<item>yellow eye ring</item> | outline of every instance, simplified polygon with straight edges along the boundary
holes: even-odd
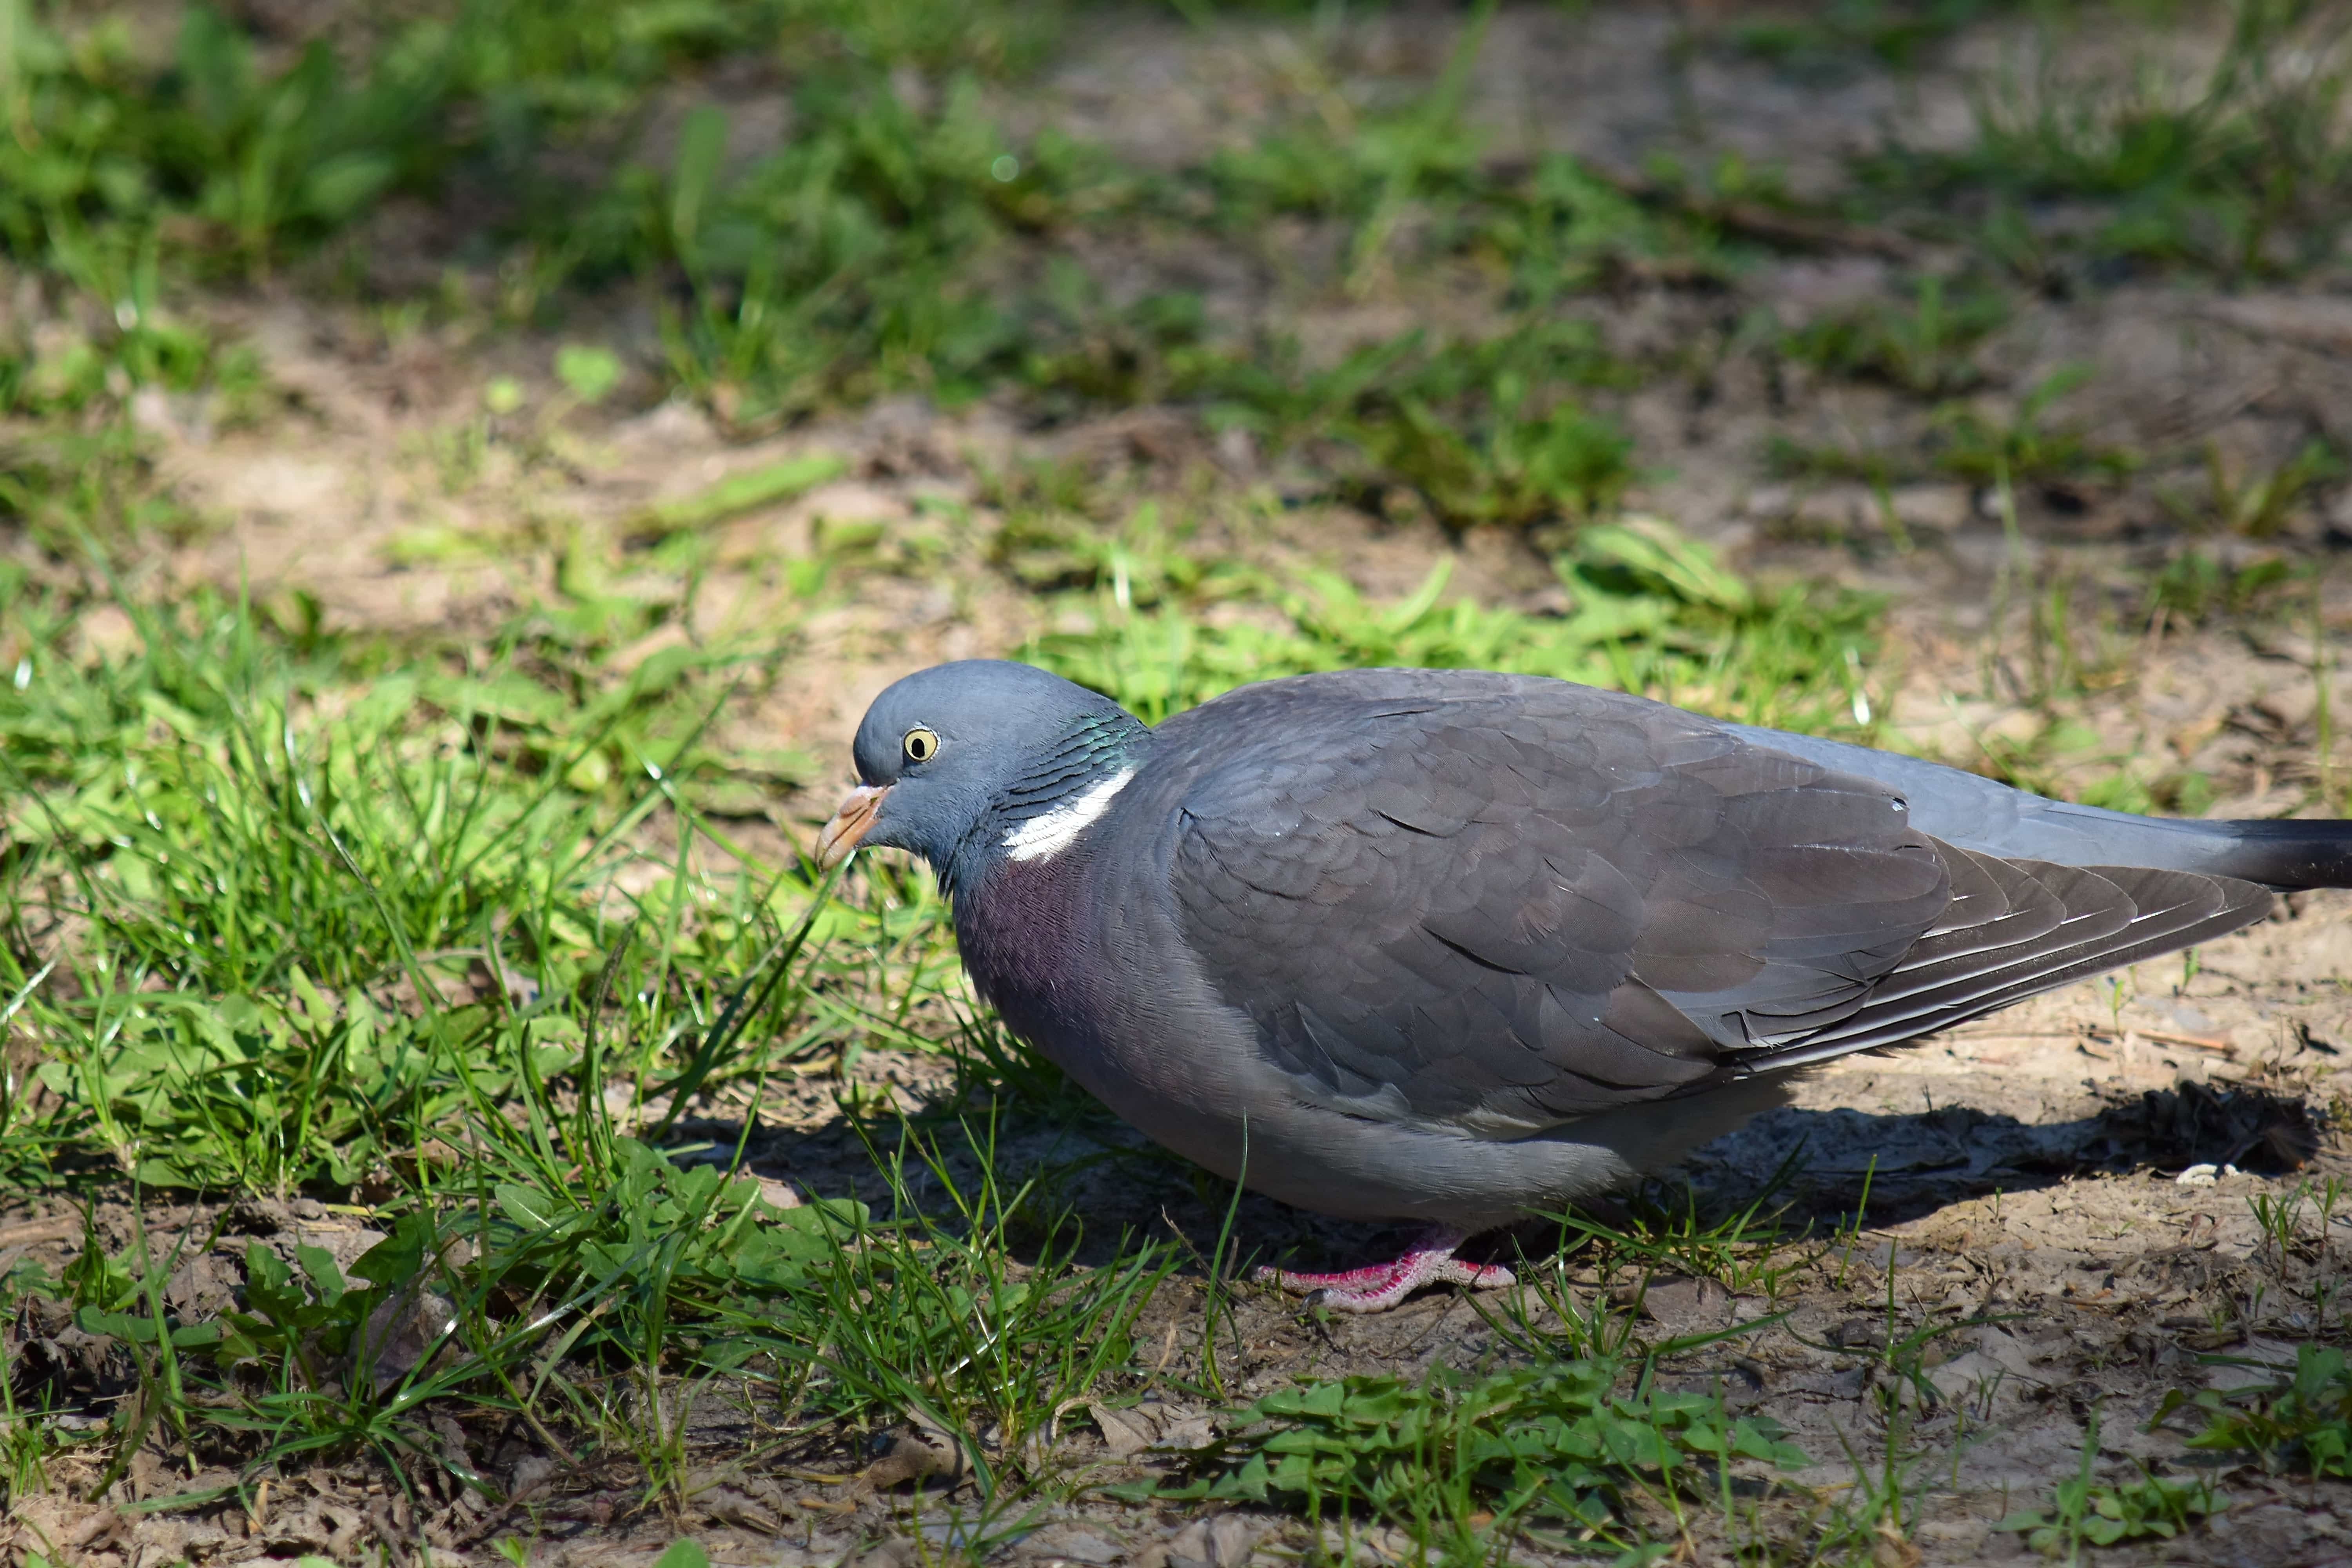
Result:
[[[935,732],[928,728],[918,726],[907,731],[902,740],[902,746],[905,756],[911,763],[919,763],[927,762],[936,755],[940,748],[940,739]]]

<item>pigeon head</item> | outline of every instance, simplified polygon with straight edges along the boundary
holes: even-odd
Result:
[[[817,859],[829,869],[862,845],[903,848],[925,858],[950,888],[968,880],[992,855],[1021,852],[1023,831],[1121,773],[1150,731],[1110,700],[1033,667],[1006,661],[966,660],[933,667],[897,681],[876,699],[859,725],[853,750],[859,780],[818,838]]]

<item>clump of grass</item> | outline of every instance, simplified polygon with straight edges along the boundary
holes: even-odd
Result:
[[[1467,378],[1467,384],[1488,388],[1482,408],[1447,417],[1438,402],[1411,383],[1365,398],[1363,406],[1339,426],[1343,435],[1370,458],[1378,478],[1411,487],[1441,519],[1454,528],[1480,524],[1527,525],[1551,520],[1589,518],[1612,505],[1634,479],[1630,458],[1632,441],[1612,420],[1588,411],[1568,395],[1547,396],[1505,372]],[[1489,355],[1463,355],[1447,368],[1469,369]]]
[[[1024,321],[1021,380],[1031,389],[1039,416],[1052,421],[1092,409],[1178,401],[1197,397],[1226,374],[1231,354],[1213,343],[1204,301],[1196,292],[1174,291],[1149,294],[1121,308],[1106,303],[1098,282],[1066,258],[1055,257],[1047,267],[1044,285]]]
[[[1539,1367],[1475,1376],[1437,1370],[1418,1381],[1381,1374],[1310,1381],[1268,1394],[1235,1414],[1231,1431],[1187,1460],[1188,1479],[1130,1492],[1163,1500],[1277,1504],[1318,1521],[1376,1523],[1402,1530],[1418,1549],[1480,1562],[1502,1543],[1542,1527],[1628,1546],[1620,1517],[1631,1498],[1675,1499],[1702,1487],[1712,1470],[1742,1462],[1779,1469],[1801,1468],[1807,1460],[1769,1417],[1730,1417],[1715,1397],[1664,1392],[1642,1375],[1621,1393],[1630,1367],[1606,1358],[1555,1362]]]
[[[625,1403],[625,1381],[661,1363],[731,1296],[801,1284],[857,1216],[854,1205],[817,1205],[778,1213],[759,1201],[757,1183],[732,1180],[719,1168],[678,1169],[639,1143],[618,1140],[593,1178],[560,1184],[555,1195],[523,1178],[536,1162],[523,1139],[479,1149],[480,1165],[456,1192],[415,1192],[377,1213],[391,1234],[343,1272],[322,1248],[297,1246],[291,1268],[272,1247],[248,1243],[237,1304],[214,1316],[173,1305],[164,1288],[186,1258],[138,1249],[110,1258],[93,1241],[58,1281],[19,1277],[16,1295],[38,1315],[58,1311],[124,1362],[143,1395],[110,1429],[120,1464],[160,1421],[171,1423],[191,1458],[246,1477],[286,1460],[368,1453],[399,1469],[404,1458],[438,1468],[457,1461],[434,1436],[434,1417],[501,1412],[530,1424],[558,1454],[572,1451],[551,1426],[603,1447],[618,1436],[597,1422],[601,1402]],[[35,1398],[57,1415],[84,1406],[91,1390],[72,1366],[35,1354],[24,1367]],[[551,1378],[550,1347],[576,1358],[579,1378]]]
[[[341,19],[342,36],[314,36],[292,54],[260,49],[248,31],[206,4],[179,7],[172,49],[139,48],[129,13],[66,18],[26,0],[8,0],[6,111],[21,133],[0,144],[0,239],[16,258],[38,263],[115,234],[141,237],[208,269],[265,270],[346,229],[394,192],[429,193],[458,168],[542,183],[535,157],[551,144],[608,134],[652,88],[693,64],[791,45],[801,54],[1007,68],[1034,58],[1035,31],[1007,7],[991,5],[664,6],[647,0],[470,0],[423,17]]]
[[[209,428],[235,427],[257,414],[266,398],[257,357],[168,304],[155,237],[108,229],[83,233],[51,250],[47,268],[25,274],[15,299],[36,309],[0,315],[0,411],[14,426],[0,446],[0,521],[21,524],[37,545],[63,554],[137,533],[172,540],[195,531],[195,520],[157,482],[143,441],[128,419],[131,398],[148,387],[183,400]]]
[[[2223,565],[2206,551],[2191,548],[2179,552],[2154,572],[2147,581],[2144,603],[2150,616],[2161,612],[2173,625],[2203,626],[2218,616],[2248,615],[2275,598],[2279,590],[2294,578],[2294,569],[2281,557],[2262,558],[2233,569]]]
[[[485,685],[534,742],[388,650],[271,631],[250,605],[210,598],[167,609],[117,602],[132,640],[76,663],[61,640],[84,602],[44,596],[16,577],[5,584],[16,672],[0,687],[0,757],[14,799],[0,885],[0,1016],[10,1034],[0,1165],[17,1188],[126,1194],[135,1216],[153,1194],[310,1196],[342,1204],[390,1234],[346,1271],[316,1247],[249,1246],[225,1310],[182,1288],[219,1229],[114,1251],[93,1231],[62,1276],[20,1268],[6,1278],[12,1463],[23,1486],[67,1447],[96,1444],[113,1473],[151,1439],[246,1485],[279,1463],[360,1456],[488,1489],[448,1429],[515,1430],[563,1462],[620,1464],[675,1498],[693,1450],[684,1415],[719,1384],[771,1390],[791,1441],[830,1454],[859,1429],[917,1419],[961,1447],[991,1498],[1032,1486],[1038,1434],[1129,1362],[1133,1321],[1173,1262],[1167,1248],[1123,1241],[1097,1267],[1047,1169],[1005,1183],[992,1125],[929,1130],[868,1124],[884,1210],[820,1194],[772,1203],[742,1173],[767,1079],[816,1063],[845,1064],[867,1039],[936,1047],[918,1008],[961,1016],[943,989],[954,952],[927,885],[873,873],[866,896],[828,905],[812,876],[720,851],[688,786],[714,690],[689,671],[614,709],[553,700],[528,658]],[[622,733],[625,710],[655,732],[685,713],[669,743],[628,750],[626,775],[583,779],[578,756]],[[957,1034],[1016,1093],[1057,1089],[977,1023]],[[687,1110],[739,1121],[732,1143],[675,1142]],[[67,1326],[89,1336],[87,1357],[53,1352]],[[639,826],[656,819],[670,842],[648,857]]]
[[[627,178],[578,231],[579,266],[588,273],[674,266],[689,283],[691,304],[668,317],[664,336],[673,374],[737,427],[758,428],[820,404],[921,384],[954,401],[1018,367],[1015,326],[976,279],[1023,222],[1044,221],[1081,178],[1080,167],[1054,142],[1016,151],[984,115],[969,78],[949,85],[935,110],[911,109],[891,90],[886,69],[812,78],[802,91],[802,134],[731,179],[721,179],[729,132],[722,110],[697,110],[667,171]]]
[[[1795,1154],[1737,1209],[1718,1215],[1703,1214],[1698,1192],[1685,1184],[1677,1191],[1654,1183],[1634,1196],[1621,1225],[1572,1211],[1562,1216],[1563,1259],[1590,1259],[1605,1279],[1620,1274],[1679,1275],[1716,1281],[1734,1293],[1777,1299],[1796,1274],[1814,1258],[1792,1245],[1801,1239],[1782,1228],[1780,1198],[1799,1168]]]
[[[424,179],[449,149],[442,117],[451,89],[446,57],[416,35],[382,52],[371,77],[354,82],[325,42],[315,42],[287,69],[264,73],[247,36],[206,6],[186,10],[168,71],[142,68],[126,23],[110,18],[73,41],[45,26],[27,0],[8,0],[9,108],[17,125],[40,132],[0,141],[0,238],[13,254],[37,260],[105,246],[118,235],[142,235],[258,273],[291,245],[314,240],[352,220],[397,185]]]
[[[1065,497],[1061,505],[1043,500],[1040,486],[1011,499],[1006,520],[990,543],[992,561],[1024,588],[1044,593],[1107,589],[1115,607],[1135,608],[1178,603],[1190,607],[1245,596],[1263,596],[1273,585],[1264,574],[1230,556],[1204,552],[1193,544],[1194,521],[1153,500],[1139,503],[1117,526],[1107,528],[1093,522],[1081,498]]]
[[[739,49],[790,61],[793,134],[773,151],[745,156],[727,109],[705,103],[688,113],[672,149],[658,163],[625,145],[615,177],[593,188],[542,181],[522,227],[536,301],[564,289],[636,278],[668,282],[661,333],[670,374],[736,429],[763,429],[819,405],[914,386],[953,403],[1019,371],[1026,341],[1004,272],[1017,240],[1125,201],[1128,185],[1105,159],[1052,132],[1018,142],[982,106],[983,81],[1034,67],[1055,35],[1052,8],[904,0],[887,5],[780,5],[742,8]]]
[[[1465,18],[1437,80],[1419,100],[1394,112],[1362,116],[1311,61],[1306,72],[1317,112],[1271,132],[1248,150],[1226,150],[1212,157],[1208,172],[1227,222],[1253,226],[1283,211],[1346,217],[1355,230],[1346,254],[1346,287],[1360,294],[1388,260],[1387,253],[1408,208],[1422,198],[1457,191],[1471,181],[1481,139],[1461,116],[1475,61],[1496,11],[1495,0],[1477,0]]]
[[[2086,366],[2063,369],[2025,390],[2004,418],[1966,403],[1946,403],[1933,416],[1941,435],[1933,454],[1936,468],[1955,478],[1984,485],[2093,479],[2115,481],[2129,474],[2138,462],[2131,453],[2095,445],[2074,426],[2050,418],[2052,407],[2090,378]]]
[[[765,5],[698,11],[621,0],[563,11],[538,0],[478,0],[445,18],[360,26],[365,38],[314,39],[289,64],[210,9],[190,8],[168,66],[131,49],[114,21],[71,37],[12,0],[21,44],[11,110],[26,131],[1,151],[0,244],[49,282],[51,331],[0,346],[0,405],[50,416],[97,408],[116,431],[107,464],[55,439],[39,463],[0,457],[0,506],[56,513],[61,490],[142,490],[126,417],[134,393],[154,386],[240,408],[257,400],[253,363],[173,311],[189,280],[270,272],[323,255],[314,270],[365,271],[359,252],[336,248],[389,196],[496,192],[476,254],[499,260],[487,310],[506,321],[539,321],[581,292],[634,284],[653,289],[666,374],[739,431],[765,430],[819,407],[912,388],[953,404],[1010,381],[1027,384],[1042,416],[1141,400],[1186,401],[1290,447],[1310,442],[1350,492],[1429,510],[1451,526],[1575,521],[1608,510],[1633,479],[1628,438],[1590,393],[1625,378],[1552,304],[1616,267],[1712,246],[1703,226],[1654,215],[1570,160],[1550,156],[1526,172],[1486,170],[1460,113],[1485,13],[1473,16],[1442,79],[1398,112],[1311,135],[1289,126],[1251,155],[1220,153],[1200,171],[1146,179],[1051,132],[1018,140],[985,109],[982,82],[1042,58],[1048,20],[1019,7],[915,0],[881,8]],[[1351,225],[1341,287],[1359,295],[1408,255],[1424,211],[1443,211],[1428,244],[1506,266],[1517,320],[1483,339],[1439,345],[1412,334],[1308,374],[1270,343],[1211,342],[1199,300],[1171,291],[1113,308],[1063,239],[1108,221],[1141,218],[1213,229],[1278,209],[1324,212]],[[752,152],[727,107],[694,106],[656,153],[637,140],[648,91],[681,70],[730,58],[790,60],[793,135],[773,151]],[[89,499],[44,526],[60,541],[129,510],[119,497]]]
[[[2100,1425],[2095,1410],[2086,1425],[2080,1474],[2055,1483],[2047,1509],[2018,1510],[2001,1520],[1996,1529],[2025,1534],[2029,1547],[2055,1558],[2063,1552],[2070,1563],[2079,1562],[2084,1546],[2105,1546],[2134,1540],[2170,1539],[2231,1506],[2231,1497],[2216,1489],[2210,1478],[2170,1479],[2143,1472],[2138,1479],[2115,1484],[2094,1479]]]
[[[698,655],[572,700],[555,669],[514,653],[503,668],[462,675],[432,659],[403,666],[357,645],[271,635],[250,605],[204,596],[176,609],[118,601],[131,642],[84,663],[68,657],[64,638],[87,605],[41,595],[19,576],[0,583],[16,637],[13,678],[0,690],[0,764],[9,784],[9,856],[0,869],[0,983],[14,999],[12,1028],[41,1058],[6,1108],[5,1159],[22,1178],[56,1179],[97,1159],[158,1184],[288,1192],[324,1184],[341,1196],[391,1159],[438,1138],[437,1123],[471,1095],[509,1096],[527,1076],[577,1072],[588,1043],[586,992],[617,940],[647,969],[625,996],[614,1072],[656,1083],[698,1042],[814,887],[798,868],[767,868],[734,852],[698,808],[703,790],[736,782],[701,738],[725,688]],[[812,1005],[803,975],[750,1019],[781,1061],[846,1048],[867,1026],[830,1002]],[[860,970],[940,913],[922,902],[887,915],[836,908],[819,932],[818,953],[854,931],[873,937],[862,958],[825,958]],[[636,829],[653,817],[677,825],[676,847],[648,864]],[[730,1058],[709,1087],[751,1068]]]
[[[2015,0],[1833,0],[1799,19],[1744,22],[1730,29],[1729,42],[1739,51],[1805,76],[1842,75],[1872,61],[1899,68],[1912,68],[1960,30],[1987,17],[2015,8]]]
[[[1784,352],[1832,374],[1875,378],[1921,396],[1945,396],[1969,390],[1981,379],[1968,352],[2008,318],[2009,302],[1995,292],[1964,291],[1948,298],[1941,278],[1921,279],[1914,300],[1907,308],[1882,301],[1828,316],[1785,335]]]
[[[469,0],[425,17],[341,17],[340,36],[312,37],[292,52],[263,47],[247,27],[202,4],[154,13],[86,12],[5,0],[0,27],[0,261],[11,266],[12,310],[0,314],[0,411],[30,420],[0,443],[0,517],[27,521],[42,543],[59,550],[192,526],[153,481],[129,416],[134,398],[151,389],[180,396],[206,431],[254,415],[268,401],[255,356],[206,324],[191,286],[307,267],[394,195],[435,199],[455,176],[517,198],[492,223],[520,223],[532,194],[554,184],[548,150],[628,121],[646,91],[687,62],[767,46],[779,36],[781,7],[677,8],[632,0],[562,6],[544,0]],[[548,268],[537,239],[524,239],[505,310],[527,315],[570,262]],[[835,18],[861,37],[873,23]]]
[[[1663,168],[1658,184],[1637,192],[1563,153],[1540,156],[1524,179],[1493,189],[1470,234],[1469,253],[1495,259],[1508,268],[1511,300],[1539,310],[1567,296],[1618,279],[1654,276],[1708,284],[1732,276],[1748,253],[1708,215],[1717,198],[1747,196],[1754,170],[1731,156],[1706,172]]]
[[[1927,437],[1915,451],[1854,450],[1806,446],[1774,437],[1767,458],[1776,470],[1791,476],[1858,479],[1881,488],[1895,479],[1939,476],[1986,487],[2033,484],[2057,489],[2085,484],[2114,486],[2129,477],[2142,464],[2139,453],[2097,443],[2075,425],[2053,415],[2053,406],[2090,378],[2087,366],[2064,367],[2011,398],[1949,398],[1929,409]]]
[[[1491,336],[1433,343],[1421,330],[1358,348],[1329,367],[1307,369],[1292,343],[1213,344],[1182,300],[1162,298],[1073,331],[1075,346],[1030,357],[1028,376],[1051,408],[1079,399],[1181,399],[1197,403],[1212,426],[1246,429],[1281,448],[1317,451],[1342,475],[1341,489],[1381,510],[1390,491],[1406,492],[1449,528],[1583,521],[1610,509],[1634,479],[1630,439],[1609,414],[1587,405],[1591,391],[1625,384],[1630,371],[1605,353],[1589,323],[1533,316]]]
[[[509,321],[541,317],[564,290],[633,276],[683,285],[664,334],[672,373],[732,422],[755,426],[830,399],[917,384],[952,396],[1018,365],[1015,322],[969,269],[1006,237],[1055,220],[1068,193],[1102,183],[1098,163],[1051,135],[1015,149],[977,106],[981,77],[1034,65],[1051,29],[1038,8],[922,0],[877,6],[770,4],[684,8],[635,0],[564,6],[540,0],[467,0],[424,18],[343,18],[344,36],[314,37],[289,58],[205,5],[185,7],[168,54],[134,47],[131,17],[107,14],[69,23],[26,0],[5,0],[0,103],[0,254],[47,283],[47,323],[24,343],[0,331],[0,409],[54,415],[100,405],[118,422],[139,387],[191,390],[252,378],[174,310],[190,282],[310,268],[363,271],[364,257],[335,247],[394,195],[437,201],[456,185],[492,197],[470,251],[499,263],[494,311]],[[731,166],[725,111],[696,108],[657,168],[635,152],[646,94],[665,81],[729,56],[807,62],[796,86],[794,133],[782,152]],[[0,465],[0,507],[30,512],[60,487],[51,472],[14,475]]]
[[[523,1424],[545,1448],[571,1461],[632,1465],[655,1492],[680,1485],[688,1458],[681,1423],[698,1389],[721,1379],[781,1398],[783,1427],[821,1450],[859,1427],[917,1419],[968,1454],[984,1496],[1019,1493],[1034,1466],[1032,1445],[1068,1405],[1128,1364],[1134,1319],[1173,1262],[1166,1247],[1129,1246],[1102,1268],[1077,1263],[1078,1227],[1025,1187],[1000,1189],[986,1132],[972,1132],[957,1158],[978,1170],[950,1181],[941,1144],[915,1141],[951,1202],[917,1204],[900,1163],[884,1162],[894,1210],[885,1218],[845,1198],[777,1209],[720,1162],[686,1164],[611,1129],[562,1152],[548,1140],[551,1116],[499,1133],[490,1114],[462,1176],[410,1189],[373,1215],[392,1234],[343,1273],[321,1248],[247,1246],[237,1303],[215,1316],[181,1309],[166,1288],[186,1258],[89,1247],[60,1279],[18,1271],[7,1304],[34,1321],[68,1321],[142,1392],[105,1434],[123,1457],[166,1422],[192,1460],[250,1479],[278,1464],[366,1453],[398,1469],[423,1463],[480,1488],[439,1423]],[[14,1391],[35,1426],[86,1410],[96,1389],[76,1364],[18,1344]]]
[[[1075,1403],[1129,1368],[1135,1319],[1179,1260],[1168,1246],[1123,1237],[1105,1266],[1080,1264],[1083,1226],[1048,1200],[1042,1172],[1010,1188],[1001,1183],[993,1124],[959,1126],[961,1148],[912,1130],[879,1164],[887,1176],[893,1210],[849,1231],[795,1304],[797,1341],[772,1346],[796,1381],[800,1411],[837,1420],[916,1419],[966,1440],[985,1497],[1012,1483],[996,1467],[1032,1470],[1050,1430]],[[910,1194],[910,1155],[940,1197],[919,1204]],[[742,1330],[765,1332],[759,1318],[744,1318]]]
[[[1374,607],[1337,576],[1313,576],[1282,598],[1277,624],[1200,622],[1174,603],[1147,613],[1104,603],[1097,630],[1042,637],[1028,652],[1037,662],[1113,696],[1150,722],[1247,681],[1288,674],[1378,665],[1486,668],[1559,677],[1654,695],[1759,723],[1851,731],[1860,721],[1853,671],[1872,639],[1875,604],[1857,595],[1825,596],[1812,590],[1757,591],[1725,571],[1706,548],[1654,524],[1609,526],[1588,531],[1559,566],[1575,604],[1566,616],[1548,616],[1443,599],[1450,567],[1442,562],[1412,595],[1391,606]]]
[[[2203,1416],[2204,1424],[2189,1436],[2189,1447],[2210,1451],[2250,1453],[2266,1470],[2326,1478],[2352,1478],[2352,1365],[2340,1349],[2308,1343],[2299,1347],[2291,1375],[2225,1392],[2209,1389],[2189,1396],[2177,1390],[2168,1394],[2155,1419],[2161,1424],[2186,1409]]]
[[[2050,273],[2055,258],[2094,266],[2179,267],[2227,277],[2288,275],[2323,263],[2334,253],[2352,185],[2352,153],[2341,111],[2348,71],[2342,17],[2331,8],[2300,0],[2254,0],[2232,7],[2231,37],[2200,82],[2174,82],[2147,61],[2093,81],[2062,79],[2050,65],[1993,83],[1979,97],[1978,142],[1961,153],[1929,154],[1895,151],[1864,166],[1884,187],[1985,214],[1995,243],[2036,273]],[[2056,198],[2089,203],[2099,218],[2079,234],[2034,229],[2022,210]]]
[[[2204,494],[2163,492],[2158,500],[2181,523],[2199,531],[2221,531],[2258,539],[2278,533],[2294,513],[2313,502],[2315,490],[2342,475],[2344,464],[2324,440],[2306,441],[2286,461],[2270,468],[2252,465],[2235,472],[2216,443],[2208,443],[2204,454]]]

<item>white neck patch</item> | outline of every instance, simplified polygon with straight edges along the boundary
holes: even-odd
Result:
[[[1112,800],[1135,775],[1133,767],[1101,781],[1043,816],[1028,820],[1007,833],[1003,842],[1011,860],[1020,862],[1048,859],[1066,849],[1084,830],[1103,816]]]

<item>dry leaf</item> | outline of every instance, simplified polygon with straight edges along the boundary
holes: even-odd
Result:
[[[1238,1513],[1227,1512],[1187,1523],[1164,1546],[1166,1568],[1242,1568],[1264,1533],[1264,1527]]]
[[[1114,1409],[1099,1404],[1088,1404],[1088,1412],[1102,1434],[1109,1458],[1120,1461],[1157,1445],[1160,1440],[1158,1425],[1140,1408]]]
[[[374,1389],[381,1394],[416,1367],[454,1325],[454,1309],[449,1301],[432,1291],[411,1288],[395,1293],[372,1311],[352,1350],[353,1371],[364,1370],[372,1374]]]
[[[888,1435],[887,1446],[861,1477],[875,1490],[941,1476],[950,1482],[961,1478],[963,1458],[958,1446],[943,1435],[909,1425]]]
[[[705,1468],[688,1472],[684,1489],[688,1502],[716,1521],[768,1535],[781,1534],[793,1512],[792,1502],[773,1479],[741,1475],[720,1468]]]
[[[1167,1450],[1192,1450],[1209,1447],[1215,1439],[1214,1417],[1207,1414],[1176,1413],[1164,1419],[1158,1447]]]

